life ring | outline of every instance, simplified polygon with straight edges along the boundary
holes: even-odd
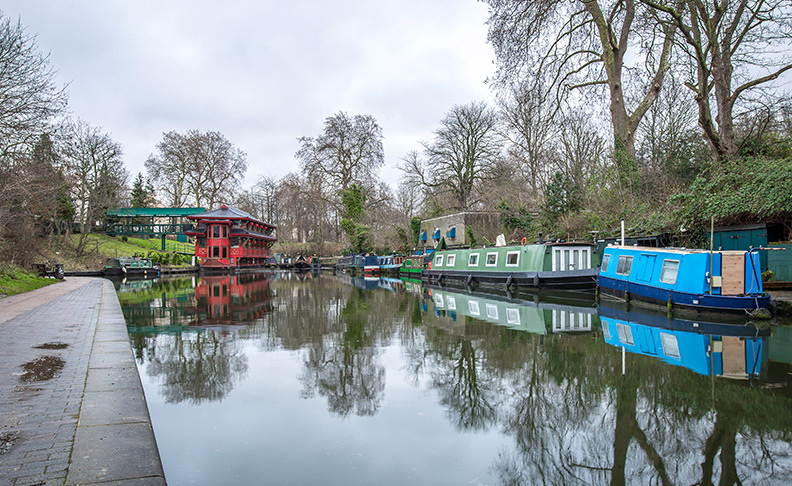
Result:
[[[527,237],[523,237],[521,241],[522,245],[526,245],[527,243]]]

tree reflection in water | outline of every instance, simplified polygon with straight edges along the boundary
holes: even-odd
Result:
[[[332,277],[296,279],[277,275],[260,294],[272,301],[264,314],[249,294],[227,300],[231,307],[244,304],[256,317],[230,328],[201,327],[190,312],[164,312],[140,298],[122,297],[136,355],[150,375],[159,378],[166,401],[197,403],[223,399],[248,372],[243,342],[254,343],[263,352],[291,350],[301,357],[299,377],[302,398],[321,397],[335,417],[376,416],[386,399],[386,374],[399,373],[409,386],[435,394],[453,428],[462,432],[498,432],[505,438],[500,450],[493,452],[490,474],[502,484],[792,484],[792,400],[788,365],[775,372],[780,389],[767,389],[721,378],[715,380],[646,356],[627,354],[627,374],[621,375],[621,351],[605,342],[596,324],[592,333],[552,334],[550,324],[546,335],[534,335],[435,308],[430,297],[419,294],[364,289]],[[198,305],[195,296],[185,299],[184,285],[169,285],[179,297],[171,298],[166,287],[151,289],[154,303]],[[382,355],[388,347],[398,347],[399,368],[386,368]],[[136,334],[132,320],[138,314],[145,329]],[[148,330],[159,323],[173,334]]]

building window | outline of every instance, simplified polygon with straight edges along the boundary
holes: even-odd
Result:
[[[519,256],[520,252],[518,251],[514,251],[512,252],[508,252],[507,255],[506,266],[509,267],[513,267],[518,266],[519,260]]]
[[[215,258],[219,258],[220,253],[219,248],[218,246],[213,246],[212,249],[212,257]]]
[[[454,266],[455,262],[455,259],[456,255],[452,254],[450,255],[448,255],[446,266],[449,267]]]
[[[616,273],[619,275],[624,275],[626,276],[630,274],[631,267],[633,259],[633,256],[627,256],[623,255],[618,258]]]
[[[488,253],[486,259],[485,265],[489,267],[491,266],[495,266],[497,265],[498,253]]]
[[[206,247],[206,237],[199,237],[198,240],[198,246],[201,247]]]
[[[226,226],[222,226],[222,237],[224,238],[228,238],[228,227]]]
[[[603,273],[607,272],[609,262],[610,254],[605,254],[602,261],[601,272]]]
[[[443,255],[438,255],[435,259],[435,266],[438,267],[442,266],[443,264],[443,259],[444,259]]]
[[[675,284],[677,278],[679,265],[679,260],[664,260],[661,272],[660,281],[663,283],[671,284]]]
[[[475,267],[479,266],[478,265],[479,257],[479,253],[473,253],[469,255],[469,259],[468,266]]]
[[[212,225],[212,237],[215,238],[220,238],[220,225]]]
[[[228,250],[226,246],[223,246],[222,249],[222,258],[225,259],[228,257]]]

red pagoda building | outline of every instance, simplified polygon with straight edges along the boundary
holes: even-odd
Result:
[[[223,271],[254,267],[264,266],[269,255],[269,249],[277,239],[272,233],[277,227],[256,219],[244,211],[224,205],[217,209],[187,216],[187,218],[196,222],[196,227],[183,233],[196,239],[195,246],[195,254],[202,269],[209,271]]]

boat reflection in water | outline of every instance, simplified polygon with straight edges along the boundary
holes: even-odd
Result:
[[[766,340],[771,334],[770,328],[760,329],[749,323],[740,324],[673,318],[644,309],[636,311],[625,311],[622,304],[601,300],[599,307],[599,314],[605,342],[631,353],[656,357],[672,365],[684,367],[701,375],[711,375],[737,379],[746,379],[759,377],[761,369],[766,362]]]
[[[506,294],[475,292],[456,292],[437,287],[425,286],[426,291],[433,303],[435,315],[445,315],[456,321],[458,315],[475,318],[512,329],[540,335],[563,332],[590,332],[597,319],[597,313],[593,298],[590,294],[557,291],[552,293],[516,297]]]

